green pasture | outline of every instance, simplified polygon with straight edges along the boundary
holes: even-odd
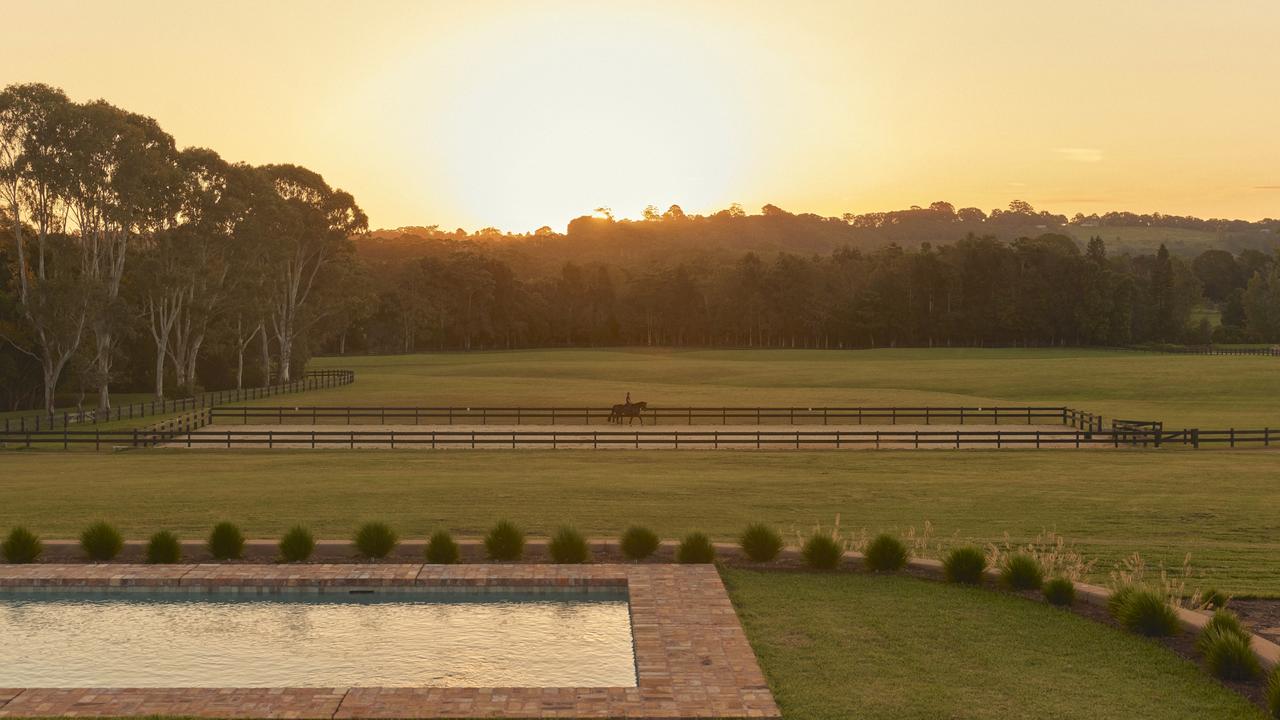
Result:
[[[317,358],[312,368],[353,368],[358,375],[351,386],[263,400],[260,404],[476,406],[607,406],[632,393],[632,398],[663,406],[891,406],[1027,404],[1074,407],[1113,417],[1161,420],[1169,427],[1229,428],[1280,426],[1280,361],[1272,357],[1197,356],[1109,350],[963,349],[856,350],[583,350],[579,349]]]
[[[934,528],[935,546],[961,542],[1027,541],[1048,530],[1065,536],[1098,562],[1095,575],[1104,580],[1113,562],[1135,552],[1175,569],[1189,552],[1198,580],[1231,592],[1280,596],[1280,484],[1276,483],[1280,454],[1261,450],[853,451],[849,452],[472,450],[172,450],[109,453],[13,452],[0,454],[0,528],[23,523],[46,537],[73,538],[92,520],[107,519],[135,539],[165,527],[188,537],[202,537],[217,520],[234,520],[252,537],[275,538],[296,522],[310,526],[320,537],[344,538],[364,519],[387,520],[405,536],[424,537],[437,527],[479,536],[497,519],[507,517],[542,535],[567,522],[592,535],[611,535],[634,523],[646,524],[670,538],[697,528],[729,541],[750,521],[767,521],[793,540],[839,518],[846,532],[922,531],[927,520]]]

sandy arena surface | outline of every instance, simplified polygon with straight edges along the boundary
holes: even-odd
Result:
[[[550,449],[955,449],[996,448],[996,432],[1001,434],[1000,449],[1026,449],[1039,447],[1077,447],[1076,429],[1059,425],[844,425],[840,426],[804,425],[656,426],[574,425],[539,426],[535,425],[246,425],[209,425],[190,436],[181,436],[163,447],[227,448],[228,438],[234,448],[291,448],[504,449]],[[1081,439],[1079,447],[1111,447],[1111,443],[1090,443]]]

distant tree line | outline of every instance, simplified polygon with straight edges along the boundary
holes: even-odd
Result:
[[[866,252],[851,248],[824,255],[745,253],[730,261],[653,263],[638,266],[568,262],[546,276],[522,277],[506,262],[484,252],[487,246],[462,248],[427,243],[419,257],[372,260],[362,264],[364,294],[346,316],[350,323],[324,345],[329,352],[397,352],[562,346],[644,345],[797,348],[1106,345],[1212,342],[1280,339],[1280,326],[1268,325],[1280,286],[1272,256],[1250,250],[1238,256],[1213,250],[1190,262],[1161,248],[1153,255],[1109,257],[1103,239],[1094,237],[1082,251],[1070,237],[1051,233],[1007,242],[971,235],[953,243],[912,249],[890,246]],[[1193,311],[1204,304],[1207,286],[1212,300],[1226,304],[1223,329],[1192,322]]]
[[[155,121],[99,101],[77,104],[52,87],[28,83],[0,91],[0,408],[110,407],[113,391],[161,397],[291,379],[312,354],[631,345],[781,348],[852,348],[906,346],[1031,346],[1280,341],[1280,266],[1272,253],[1250,247],[1179,254],[1161,245],[1144,252],[1116,251],[1100,233],[1081,243],[1067,231],[1119,222],[1184,229],[1208,221],[1223,235],[1267,247],[1280,222],[1212,221],[1115,213],[1070,221],[1018,201],[991,213],[941,202],[901,211],[832,217],[791,213],[769,204],[753,215],[736,205],[704,216],[650,206],[639,221],[617,220],[607,208],[569,222],[566,232],[446,231],[435,226],[371,232],[355,199],[301,166],[229,163],[207,148],[180,149]],[[1215,327],[1205,312],[1217,309],[1222,322]]]

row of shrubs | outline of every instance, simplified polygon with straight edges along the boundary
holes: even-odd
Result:
[[[515,561],[524,557],[525,532],[512,522],[503,520],[494,525],[483,539],[487,558],[497,561]],[[80,545],[88,560],[104,562],[114,559],[123,549],[124,541],[118,529],[105,522],[96,522],[81,532]],[[397,533],[384,522],[370,522],[359,527],[352,540],[359,555],[369,559],[386,558],[400,542]],[[741,535],[739,543],[745,555],[757,563],[775,560],[785,545],[779,533],[764,524],[753,524]],[[555,563],[585,563],[591,559],[589,542],[573,527],[562,527],[549,539],[548,552]],[[808,565],[816,569],[833,569],[839,565],[845,546],[830,534],[816,533],[803,544],[802,555]],[[909,555],[905,546],[893,536],[881,535],[867,547],[867,564],[872,570],[891,571],[902,569]],[[216,524],[204,543],[209,553],[216,560],[233,560],[242,558],[245,539],[241,530],[230,522]],[[0,550],[8,563],[33,563],[44,553],[41,539],[24,527],[15,527],[0,545]],[[634,526],[623,532],[618,546],[628,560],[641,561],[655,554],[661,539],[649,528]],[[282,562],[302,562],[308,560],[315,548],[314,536],[306,527],[294,526],[278,542],[279,557]],[[145,561],[158,564],[181,562],[182,552],[180,539],[172,532],[165,530],[156,533],[146,542]],[[692,532],[683,538],[676,549],[676,561],[683,563],[712,563],[716,557],[714,544],[704,532]],[[430,537],[424,555],[430,563],[449,564],[459,560],[459,547],[448,531],[438,531]]]

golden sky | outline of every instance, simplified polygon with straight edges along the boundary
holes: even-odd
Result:
[[[76,100],[99,98],[154,117],[183,145],[209,146],[231,161],[301,163],[354,194],[376,228],[431,224],[528,230],[547,224],[561,230],[569,219],[605,205],[620,216],[637,217],[645,205],[681,204],[687,212],[707,212],[738,201],[753,211],[765,203],[827,215],[899,208],[942,200],[989,210],[1017,197],[1056,212],[1126,210],[1254,219],[1280,216],[1280,0],[954,0],[710,2],[689,1],[366,2],[0,0],[6,25],[0,83],[42,81],[62,87]]]

